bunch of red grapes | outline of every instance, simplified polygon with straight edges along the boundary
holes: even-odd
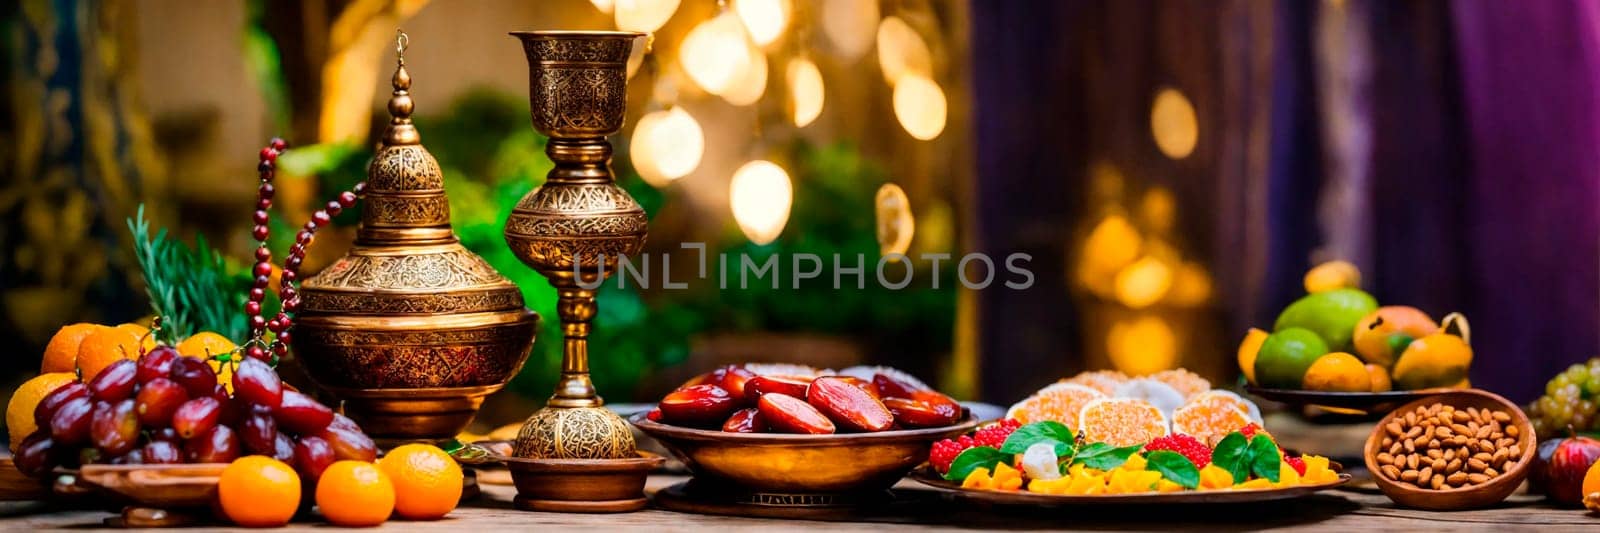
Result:
[[[121,360],[109,365],[87,383],[72,382],[42,398],[34,413],[39,430],[22,440],[14,463],[26,475],[43,478],[55,467],[98,463],[127,464],[228,463],[241,456],[255,454],[269,456],[294,466],[301,475],[314,481],[335,460],[374,461],[376,444],[351,420],[282,383],[275,371],[261,360],[230,354],[218,357],[226,364],[238,360],[232,377],[233,395],[228,393],[209,363],[201,358],[181,355],[169,346],[158,346],[134,360]]]

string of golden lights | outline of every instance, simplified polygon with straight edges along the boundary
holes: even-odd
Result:
[[[937,138],[946,126],[948,101],[935,76],[933,54],[920,33],[901,16],[882,16],[874,0],[821,0],[804,4],[814,11],[815,21],[803,20],[794,0],[719,0],[715,13],[694,25],[677,44],[677,71],[659,70],[672,84],[680,79],[737,107],[754,106],[767,96],[768,76],[780,76],[786,120],[796,128],[808,128],[822,115],[826,102],[826,81],[805,45],[781,63],[769,63],[769,54],[780,53],[785,34],[797,31],[797,27],[816,23],[834,55],[850,61],[863,56],[874,44],[884,79],[892,91],[892,107],[898,123],[913,138],[926,141]],[[629,145],[632,163],[643,179],[654,187],[665,187],[698,169],[705,151],[705,133],[697,119],[676,102],[664,101],[664,108],[650,111],[637,122]],[[747,238],[760,245],[775,240],[785,226],[793,199],[793,184],[786,169],[758,153],[732,174],[729,193],[732,215]],[[654,33],[677,13],[681,0],[589,0],[597,10],[611,15],[618,30]],[[913,230],[909,201],[897,186],[892,195],[879,194],[877,209],[880,227],[893,227],[891,242],[884,243],[885,250],[906,250]]]

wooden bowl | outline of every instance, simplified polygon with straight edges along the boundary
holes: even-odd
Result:
[[[1386,496],[1401,506],[1436,511],[1449,511],[1481,508],[1493,505],[1503,500],[1518,488],[1527,475],[1537,447],[1533,427],[1527,416],[1517,405],[1498,395],[1477,389],[1465,389],[1441,393],[1422,398],[1403,405],[1379,420],[1365,443],[1364,455],[1365,465],[1373,474],[1374,481]],[[1435,403],[1440,403],[1462,409],[1470,407],[1489,408],[1506,412],[1512,418],[1511,423],[1519,429],[1518,443],[1521,453],[1502,474],[1481,485],[1445,490],[1421,489],[1388,479],[1380,472],[1376,457],[1381,451],[1381,441],[1385,434],[1385,425],[1396,416]]]
[[[75,472],[77,484],[115,493],[144,506],[166,508],[199,507],[208,506],[214,500],[222,471],[227,467],[228,463],[203,463],[197,464],[143,465],[105,465],[97,464],[85,465]]]
[[[864,433],[816,435],[736,433],[688,428],[649,421],[642,412],[629,420],[640,430],[656,439],[686,463],[698,480],[732,485],[759,492],[800,493],[830,493],[868,491],[888,488],[925,460],[933,442],[967,433],[977,426],[977,420],[969,414],[957,424],[946,427]]]
[[[494,458],[506,464],[518,493],[514,500],[515,507],[529,511],[606,513],[635,511],[644,508],[648,503],[643,490],[649,473],[666,461],[664,457],[640,451],[638,457],[621,459],[551,459],[498,456]]]

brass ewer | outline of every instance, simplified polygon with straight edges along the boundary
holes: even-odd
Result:
[[[453,231],[440,167],[424,146],[410,118],[414,107],[409,91],[412,81],[401,56],[392,80],[394,92],[387,106],[392,118],[369,167],[357,237],[351,252],[303,283],[292,343],[295,353],[317,385],[343,401],[346,413],[381,444],[453,438],[471,422],[483,400],[517,374],[529,353],[539,317],[525,308],[520,289],[478,256],[462,246]],[[399,52],[406,41],[401,33]]]
[[[560,381],[546,407],[533,414],[523,426],[515,446],[518,457],[570,459],[614,459],[636,456],[631,429],[620,417],[605,408],[590,379],[588,363],[588,336],[596,308],[595,291],[579,285],[594,287],[615,270],[618,256],[640,253],[646,236],[646,214],[640,206],[615,183],[610,165],[612,148],[606,137],[622,129],[626,99],[626,65],[635,39],[644,34],[631,32],[536,31],[510,33],[522,43],[529,65],[531,117],[536,129],[550,138],[545,151],[554,164],[545,184],[522,198],[507,220],[504,233],[508,245],[520,260],[545,276],[559,293],[558,312],[565,341]]]

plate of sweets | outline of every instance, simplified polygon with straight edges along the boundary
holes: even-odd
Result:
[[[912,478],[926,485],[956,493],[958,497],[992,503],[1042,505],[1251,502],[1295,498],[1342,485],[1351,479],[1337,464],[1322,456],[1284,453],[1263,426],[1255,404],[1228,391],[1212,390],[1208,381],[1181,368],[1134,379],[1113,371],[1086,372],[1050,385],[1012,406],[1003,420],[979,428],[973,433],[934,443],[926,465],[913,472]]]
[[[1359,414],[1381,414],[1401,404],[1448,390],[1470,388],[1467,375],[1473,356],[1468,322],[1461,313],[1450,313],[1437,321],[1419,308],[1401,305],[1383,305],[1359,288],[1360,274],[1352,264],[1337,260],[1314,267],[1305,277],[1306,295],[1283,309],[1270,330],[1249,329],[1237,352],[1238,363],[1250,393],[1261,398],[1297,406],[1317,406],[1336,413]]]

